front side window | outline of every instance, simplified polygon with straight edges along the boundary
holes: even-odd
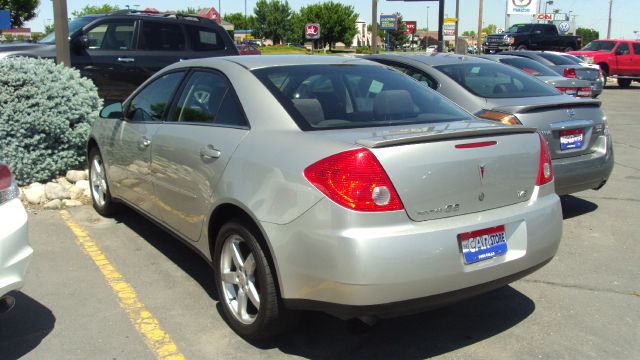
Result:
[[[372,65],[299,65],[262,68],[252,71],[283,106],[302,130],[319,130],[345,128],[387,126],[410,124],[424,124],[472,119],[470,115],[439,94],[404,75],[387,67]]]
[[[433,89],[436,89],[438,85],[436,80],[430,76],[423,72],[408,66],[403,65],[399,64],[393,63],[382,62],[392,67],[401,72],[406,74],[421,83]]]
[[[192,45],[193,51],[205,51],[220,50],[225,48],[224,43],[218,34],[215,29],[211,29],[202,27],[194,26],[187,26],[187,32]]]
[[[156,51],[183,51],[186,47],[186,41],[181,26],[177,24],[173,24],[151,21],[148,20],[143,23],[141,39],[141,48],[145,50]]]
[[[560,94],[558,91],[542,82],[527,75],[521,71],[505,65],[494,63],[469,63],[465,64],[453,64],[436,66],[435,68],[439,70],[472,93],[478,96],[488,98],[519,98],[530,97],[551,96]]]
[[[108,50],[127,50],[131,49],[134,31],[134,21],[121,21],[119,22],[110,22],[100,24],[90,30],[86,34],[89,40],[89,49]]]
[[[184,72],[173,72],[160,77],[149,84],[136,95],[131,101],[126,114],[126,118],[131,121],[161,121],[164,113],[170,103],[171,100],[184,75]]]

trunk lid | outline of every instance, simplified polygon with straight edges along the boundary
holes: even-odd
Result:
[[[355,142],[370,149],[381,163],[397,191],[410,218],[415,221],[424,221],[483,211],[529,200],[534,187],[538,168],[540,145],[535,129],[519,126],[509,127],[482,121],[461,122],[437,124],[422,128],[410,128],[374,133],[359,139]]]
[[[583,155],[596,151],[598,147],[598,137],[604,133],[604,115],[600,107],[600,101],[588,99],[576,99],[566,95],[551,97],[529,98],[518,99],[519,105],[512,104],[515,99],[491,99],[492,110],[515,114],[523,125],[538,128],[548,142],[551,153],[553,159],[565,158]]]

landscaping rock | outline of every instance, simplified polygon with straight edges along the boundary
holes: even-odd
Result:
[[[66,199],[61,202],[63,203],[65,207],[75,207],[83,205],[84,204],[80,201],[76,200],[70,200]]]
[[[54,199],[56,200],[52,200],[45,204],[44,207],[46,209],[51,209],[49,210],[55,209],[59,209],[61,208],[63,203],[62,202],[60,199]]]
[[[92,197],[91,196],[91,192],[90,189],[85,189],[83,193],[84,196],[88,198]]]
[[[80,180],[86,180],[88,177],[88,172],[84,170],[68,170],[66,174],[66,178],[69,182],[74,183],[75,183]]]
[[[56,178],[56,183],[60,184],[61,185],[67,190],[73,186],[73,184],[69,182],[66,178],[62,177],[61,177],[57,179]]]
[[[57,183],[50,182],[45,185],[45,192],[47,199],[52,200],[69,198],[69,192],[61,185]]]
[[[69,190],[70,199],[72,200],[76,200],[81,199],[84,195],[84,189],[81,188],[76,185],[73,185]]]
[[[89,181],[85,180],[80,180],[75,183],[75,186],[83,190],[88,189],[90,188],[90,184]]]
[[[45,189],[45,185],[38,183],[34,183],[29,186],[23,189],[24,196],[27,201],[31,204],[38,204],[42,203],[46,201]]]

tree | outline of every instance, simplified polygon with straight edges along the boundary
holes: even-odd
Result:
[[[274,44],[281,44],[283,39],[290,30],[290,22],[292,11],[287,0],[283,2],[279,0],[258,0],[255,5],[254,12],[256,19],[256,30],[263,36],[272,40]]]
[[[239,12],[235,13],[230,13],[223,15],[222,19],[234,25],[235,30],[241,29],[243,30],[254,29],[256,21],[254,16],[250,15],[245,18],[244,14]]]
[[[482,29],[482,32],[488,35],[495,34],[497,30],[497,25],[493,24],[489,24],[488,26]]]
[[[462,35],[462,36],[473,37],[476,35],[475,31],[464,31]]]
[[[87,5],[80,10],[73,11],[71,14],[73,18],[81,17],[90,14],[104,14],[119,10],[120,8],[116,5],[102,4],[104,5],[97,6],[91,5]]]
[[[55,28],[53,24],[47,24],[49,25],[45,25],[44,30],[44,34],[47,35],[54,32],[55,30]]]
[[[0,9],[6,9],[10,11],[10,22],[12,28],[17,28],[22,27],[25,22],[31,19],[36,16],[36,10],[39,4],[39,0],[0,0]]]
[[[285,36],[285,41],[288,43],[292,43],[297,44],[302,43],[306,40],[304,32],[304,28],[307,22],[305,18],[303,18],[301,14],[297,12],[293,12],[291,16],[290,26],[286,35]]]
[[[320,23],[321,42],[329,44],[333,48],[337,42],[342,42],[349,46],[352,42],[354,37],[357,33],[356,23],[358,15],[352,6],[345,5],[331,1],[310,5],[300,9],[300,15],[303,22]]]
[[[576,35],[581,36],[582,38],[582,44],[585,45],[592,41],[600,38],[599,33],[599,32],[593,29],[589,28],[577,28],[576,31]]]

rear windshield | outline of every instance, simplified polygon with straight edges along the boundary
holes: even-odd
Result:
[[[510,66],[496,63],[468,63],[466,64],[453,64],[436,66],[435,68],[442,72],[469,91],[478,96],[488,98],[516,98],[550,96],[561,94],[556,89]]]
[[[316,130],[345,128],[387,126],[410,124],[423,124],[464,120],[470,120],[472,116],[439,94],[410,77],[386,67],[373,65],[304,65],[271,67],[254,70],[253,72],[288,112],[302,130]]]
[[[538,54],[538,55],[556,65],[576,65],[575,63],[568,59],[562,56],[554,54],[543,52],[542,52]]]
[[[533,60],[526,58],[505,58],[500,60],[500,62],[509,65],[513,66],[531,75],[536,76],[558,76],[558,74],[553,71],[545,66]]]
[[[616,42],[614,41],[592,41],[580,50],[597,51],[605,51],[607,52],[612,51],[616,44]]]
[[[584,62],[582,59],[576,56],[569,54],[563,54],[562,57],[571,61],[578,65],[579,65]]]

